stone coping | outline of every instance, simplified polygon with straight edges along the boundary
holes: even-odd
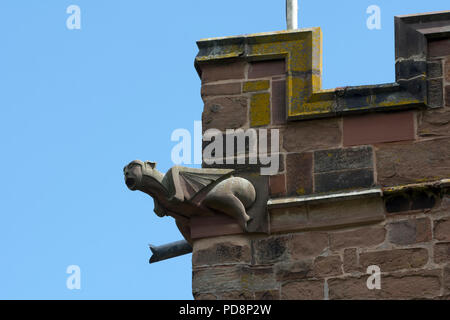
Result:
[[[227,37],[203,39],[197,42],[199,52],[195,60],[195,66],[200,77],[204,64],[226,63],[231,60],[255,61],[281,59],[286,60],[286,71],[287,121],[326,117],[333,117],[347,114],[431,107],[427,100],[427,74],[428,40],[450,37],[450,11],[395,17],[396,83],[362,86],[356,86],[326,90],[322,90],[322,32],[320,28],[312,28]]]
[[[382,188],[369,188],[371,189],[366,189],[343,192],[332,193],[301,196],[289,197],[274,199],[269,199],[267,203],[269,208],[276,208],[294,206],[301,204],[310,203],[333,202],[331,201],[348,200],[362,198],[367,197],[382,196]]]

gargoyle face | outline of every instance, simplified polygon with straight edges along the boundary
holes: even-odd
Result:
[[[127,186],[130,190],[136,190],[139,186],[142,180],[142,171],[144,164],[142,161],[138,160],[134,160],[124,167],[124,176],[125,182]]]
[[[155,167],[156,163],[148,161],[144,162],[139,160],[134,160],[124,167],[123,172],[124,170],[124,176],[125,182],[128,188],[133,191],[139,189],[142,185],[142,180],[144,174],[152,176],[152,172]]]

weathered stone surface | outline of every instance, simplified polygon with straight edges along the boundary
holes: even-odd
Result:
[[[348,146],[365,145],[375,143],[415,140],[414,116],[414,112],[411,111],[403,112],[387,113],[373,113],[361,115],[349,116],[343,118],[343,142],[344,146]]]
[[[276,262],[284,259],[286,255],[287,251],[287,246],[288,236],[273,236],[268,238],[257,240],[253,240],[253,248],[255,263],[258,264],[268,264]]]
[[[219,266],[204,268],[198,268],[193,270],[193,279],[192,286],[193,294],[203,293],[212,293],[217,294],[221,293],[222,299],[226,299],[222,295],[225,293],[236,296],[236,293],[242,294],[243,292],[246,298],[248,292],[274,290],[278,289],[279,285],[275,278],[275,274],[272,267],[252,267],[245,265],[237,265],[233,266]]]
[[[225,292],[220,294],[221,298],[221,300],[254,300],[254,294],[250,291],[233,291],[229,292]]]
[[[205,294],[197,293],[198,294],[194,294],[194,299],[197,300],[217,300],[217,297],[213,294],[207,294],[209,293]]]
[[[276,280],[275,274],[274,270],[272,266],[251,266],[251,278],[249,282],[251,287],[253,291],[260,291],[275,290],[279,288],[279,284]]]
[[[309,206],[308,223],[309,227],[333,227],[377,222],[385,219],[383,201],[379,198],[368,198],[366,199],[359,199],[326,203],[310,204]]]
[[[234,83],[230,83],[211,85],[203,85],[201,89],[201,95],[205,98],[211,96],[228,95],[232,95],[241,94],[241,82],[232,82]]]
[[[423,61],[418,61],[414,59],[408,59],[401,61],[397,61],[395,65],[396,67],[396,71],[397,79],[411,79],[415,77],[420,76],[425,74],[427,70],[427,62]]]
[[[286,123],[286,80],[279,80],[275,81],[272,81],[272,124],[277,125]]]
[[[206,104],[202,116],[202,127],[203,131],[213,128],[223,131],[227,129],[234,129],[243,127],[247,122],[247,98],[243,97],[226,97],[222,98],[210,99]]]
[[[420,112],[418,118],[418,135],[422,137],[450,137],[450,111],[446,109],[437,109],[435,110],[429,110]]]
[[[312,153],[306,153],[298,154],[294,153],[292,154],[288,154],[286,158],[287,178],[287,195],[303,195],[312,193],[313,189],[313,183],[312,170],[313,166]]]
[[[433,79],[427,81],[427,94],[428,92],[427,104],[431,107],[435,108],[442,107],[443,105],[443,84],[442,79]]]
[[[440,270],[415,273],[401,273],[394,275],[386,275],[381,277],[381,290],[368,290],[366,283],[368,276],[354,277],[349,277],[338,279],[332,279],[328,280],[329,294],[329,299],[349,299],[353,300],[358,299],[424,299],[437,297],[440,293]]]
[[[250,126],[253,127],[268,125],[270,124],[270,93],[259,93],[251,95],[250,108]]]
[[[366,248],[378,245],[384,242],[386,231],[383,226],[376,226],[372,227],[360,227],[354,230],[341,232],[330,233],[330,248],[333,250],[339,250],[344,248],[357,247],[362,247]]]
[[[258,61],[250,63],[248,74],[248,78],[251,79],[269,77],[285,74],[285,60],[268,60],[266,61]]]
[[[245,78],[245,71],[246,65],[245,61],[240,60],[231,63],[217,64],[206,64],[202,66],[202,76],[201,74],[202,82],[204,83],[222,80],[241,79]]]
[[[271,232],[290,231],[294,231],[298,228],[299,229],[304,229],[308,222],[307,206],[298,206],[298,207],[294,207],[275,209],[270,209],[270,228]]]
[[[446,242],[448,243],[439,243],[435,244],[434,249],[434,261],[437,263],[449,263],[450,261],[450,242]]]
[[[292,260],[302,260],[309,257],[316,256],[320,255],[328,246],[328,236],[326,233],[318,232],[304,232],[306,233],[293,234],[288,243],[289,252]]]
[[[438,139],[418,142],[411,144],[390,144],[380,145],[376,153],[376,158],[379,185],[390,186],[421,182],[425,180],[430,180],[432,181],[448,177],[450,170],[450,139]]]
[[[439,59],[435,60],[429,61],[427,63],[427,77],[431,79],[432,78],[437,78],[442,77],[443,73],[443,65],[441,60]]]
[[[342,134],[341,133],[340,122],[343,120],[339,118],[333,118],[329,119],[321,119],[296,122],[288,125],[282,134],[283,136],[283,147],[289,152],[299,152],[299,153],[324,149],[328,149],[340,147]]]
[[[250,240],[244,236],[227,236],[223,237],[218,237],[198,240],[194,242],[192,261],[193,266],[212,265],[230,263],[250,263],[251,259]]]
[[[255,299],[258,300],[280,300],[280,291],[278,290],[269,290],[265,291],[255,292]]]
[[[329,192],[343,190],[362,188],[368,188],[374,186],[374,173],[373,169],[357,169],[355,170],[338,171],[316,174],[314,174],[314,190],[316,193]]]
[[[440,241],[450,241],[450,218],[445,218],[447,219],[442,219],[434,222],[434,238]]]
[[[426,218],[422,218],[420,219],[413,219],[398,221],[388,224],[387,228],[389,229],[388,237],[390,242],[394,244],[401,245],[407,245],[416,243],[425,242],[431,241],[432,237],[431,230],[431,223],[430,219]]]
[[[270,176],[269,180],[270,194],[271,196],[276,197],[282,196],[286,195],[286,179],[285,174],[282,174],[274,176]]]
[[[428,56],[431,57],[441,57],[445,56],[450,55],[450,39],[444,39],[440,40],[428,41]]]
[[[450,300],[450,264],[448,264],[444,267],[443,278],[443,282],[444,294],[446,294],[447,295],[445,299]]]
[[[428,262],[428,251],[423,248],[415,248],[411,249],[399,249],[369,252],[364,252],[360,254],[360,264],[364,269],[371,265],[375,265],[379,266],[382,272],[395,271],[404,269],[417,268],[423,267]]]
[[[243,92],[251,92],[264,91],[269,89],[270,87],[270,81],[268,80],[260,80],[258,81],[252,81],[244,82],[243,87]]]
[[[340,226],[347,226],[374,223],[381,221],[385,219],[384,208],[383,202],[381,198],[370,198],[366,199],[358,199],[343,201],[337,201],[304,205],[287,208],[270,209],[270,232],[295,231],[309,230],[327,228],[334,228]]]
[[[343,268],[345,273],[348,273],[361,272],[362,269],[358,266],[358,249],[356,248],[348,248],[344,250],[343,260],[344,258],[343,264]]]
[[[282,300],[320,300],[324,299],[324,280],[304,280],[302,281],[290,282],[282,286],[281,291],[281,296]]]
[[[218,267],[211,267],[199,269],[194,269],[193,272],[192,288],[194,295],[198,293],[210,293],[217,292],[238,291],[248,289],[248,284],[242,279],[248,279],[251,275],[248,268],[241,266],[222,266]]]
[[[280,262],[275,265],[275,272],[277,280],[282,282],[286,281],[295,280],[300,280],[305,279],[311,276],[312,271],[313,267],[313,259],[312,258],[308,259],[291,262]]]
[[[446,82],[450,82],[450,56],[447,56],[445,64],[445,78]]]
[[[235,219],[222,214],[210,217],[195,216],[190,219],[190,231],[192,239],[197,239],[213,237],[228,235],[236,235],[241,234],[244,232],[242,228]]]
[[[331,256],[320,256],[315,259],[313,269],[312,276],[319,278],[324,278],[333,276],[337,276],[342,274],[342,262],[340,256],[336,255]]]
[[[361,147],[357,147],[340,149],[324,150],[314,152],[314,173],[323,173],[333,171],[338,171],[352,169],[373,168],[373,151],[371,146],[363,146]]]

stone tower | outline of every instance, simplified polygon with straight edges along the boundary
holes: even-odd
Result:
[[[189,221],[192,241],[193,293],[195,299],[375,299],[450,298],[450,11],[395,17],[396,83],[350,87],[323,90],[321,85],[322,65],[322,36],[320,28],[315,28],[201,40],[195,66],[202,81],[201,95],[204,101],[203,130],[218,129],[226,136],[226,129],[267,129],[269,137],[275,129],[279,134],[279,171],[271,176],[261,176],[258,170],[264,164],[204,163],[204,167],[231,168],[244,172],[257,190],[257,203],[247,232],[234,220],[226,216],[194,217]],[[381,289],[368,289],[368,266],[376,266],[381,273]]]

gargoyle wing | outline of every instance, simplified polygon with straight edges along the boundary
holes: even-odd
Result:
[[[235,171],[232,169],[202,169],[178,167],[179,168],[174,167],[172,170],[176,192],[177,195],[183,194],[184,199],[195,202],[195,198],[200,197],[206,190],[206,192],[218,182],[230,176]]]

